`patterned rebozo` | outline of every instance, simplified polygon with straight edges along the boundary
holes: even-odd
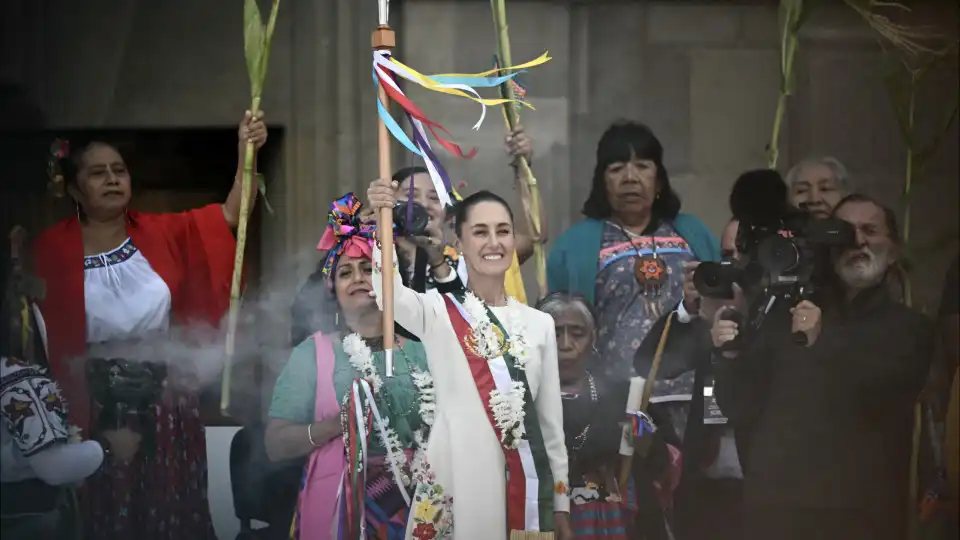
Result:
[[[69,438],[66,403],[62,396],[58,385],[49,378],[44,369],[13,358],[4,357],[0,362],[0,406],[6,429],[12,434],[17,448],[24,457],[29,457],[59,442],[66,442]]]

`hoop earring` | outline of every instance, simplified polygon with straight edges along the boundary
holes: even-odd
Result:
[[[75,207],[76,215],[78,222],[78,223],[82,223],[82,221],[80,213],[80,208],[79,203],[75,201]]]

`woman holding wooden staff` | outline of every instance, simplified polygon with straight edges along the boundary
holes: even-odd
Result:
[[[374,287],[381,305],[393,299],[396,321],[423,341],[437,396],[437,412],[426,450],[424,472],[417,476],[407,536],[421,540],[453,535],[452,529],[438,530],[437,524],[452,523],[457,540],[502,540],[508,538],[570,538],[567,464],[553,319],[506,296],[503,279],[515,252],[514,219],[508,205],[493,193],[481,191],[459,202],[454,213],[454,229],[471,277],[467,291],[442,296],[434,290],[423,295],[403,286],[397,265],[391,265],[392,278],[383,279],[380,249],[374,249]],[[394,208],[396,185],[379,179],[367,190],[371,207],[382,211]],[[391,283],[393,297],[388,297],[382,284]],[[447,279],[453,279],[451,268]]]

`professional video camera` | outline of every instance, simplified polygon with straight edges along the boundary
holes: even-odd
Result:
[[[739,256],[716,263],[706,262],[700,264],[694,274],[694,283],[699,293],[705,297],[727,299],[733,298],[733,284],[741,286],[750,305],[756,305],[761,298],[766,305],[776,296],[796,303],[809,298],[820,280],[818,273],[829,258],[829,249],[855,245],[855,233],[850,223],[834,218],[816,220],[806,213],[788,206],[786,185],[776,171],[767,169],[747,171],[738,178],[730,195],[730,205],[733,216],[739,223],[736,245]],[[747,322],[755,329],[759,327],[761,321],[754,314]]]
[[[776,171],[764,169],[744,173],[736,182],[730,197],[730,203],[733,216],[739,223],[736,245],[740,257],[722,261],[718,263],[704,262],[695,270],[694,283],[701,295],[714,298],[732,298],[734,282],[746,291],[762,288],[793,288],[812,285],[818,264],[828,253],[825,248],[852,246],[855,240],[854,231],[847,222],[834,218],[815,220],[806,213],[788,206],[786,186]]]
[[[393,221],[395,225],[395,234],[403,236],[425,236],[427,227],[429,222],[429,216],[425,207],[411,200],[407,201],[397,201],[393,209]]]

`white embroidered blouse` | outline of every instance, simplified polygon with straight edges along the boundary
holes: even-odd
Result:
[[[172,301],[169,287],[150,265],[129,237],[123,244],[111,251],[84,258],[84,287],[87,343],[94,343],[130,339],[156,332],[165,332],[169,327]]]

